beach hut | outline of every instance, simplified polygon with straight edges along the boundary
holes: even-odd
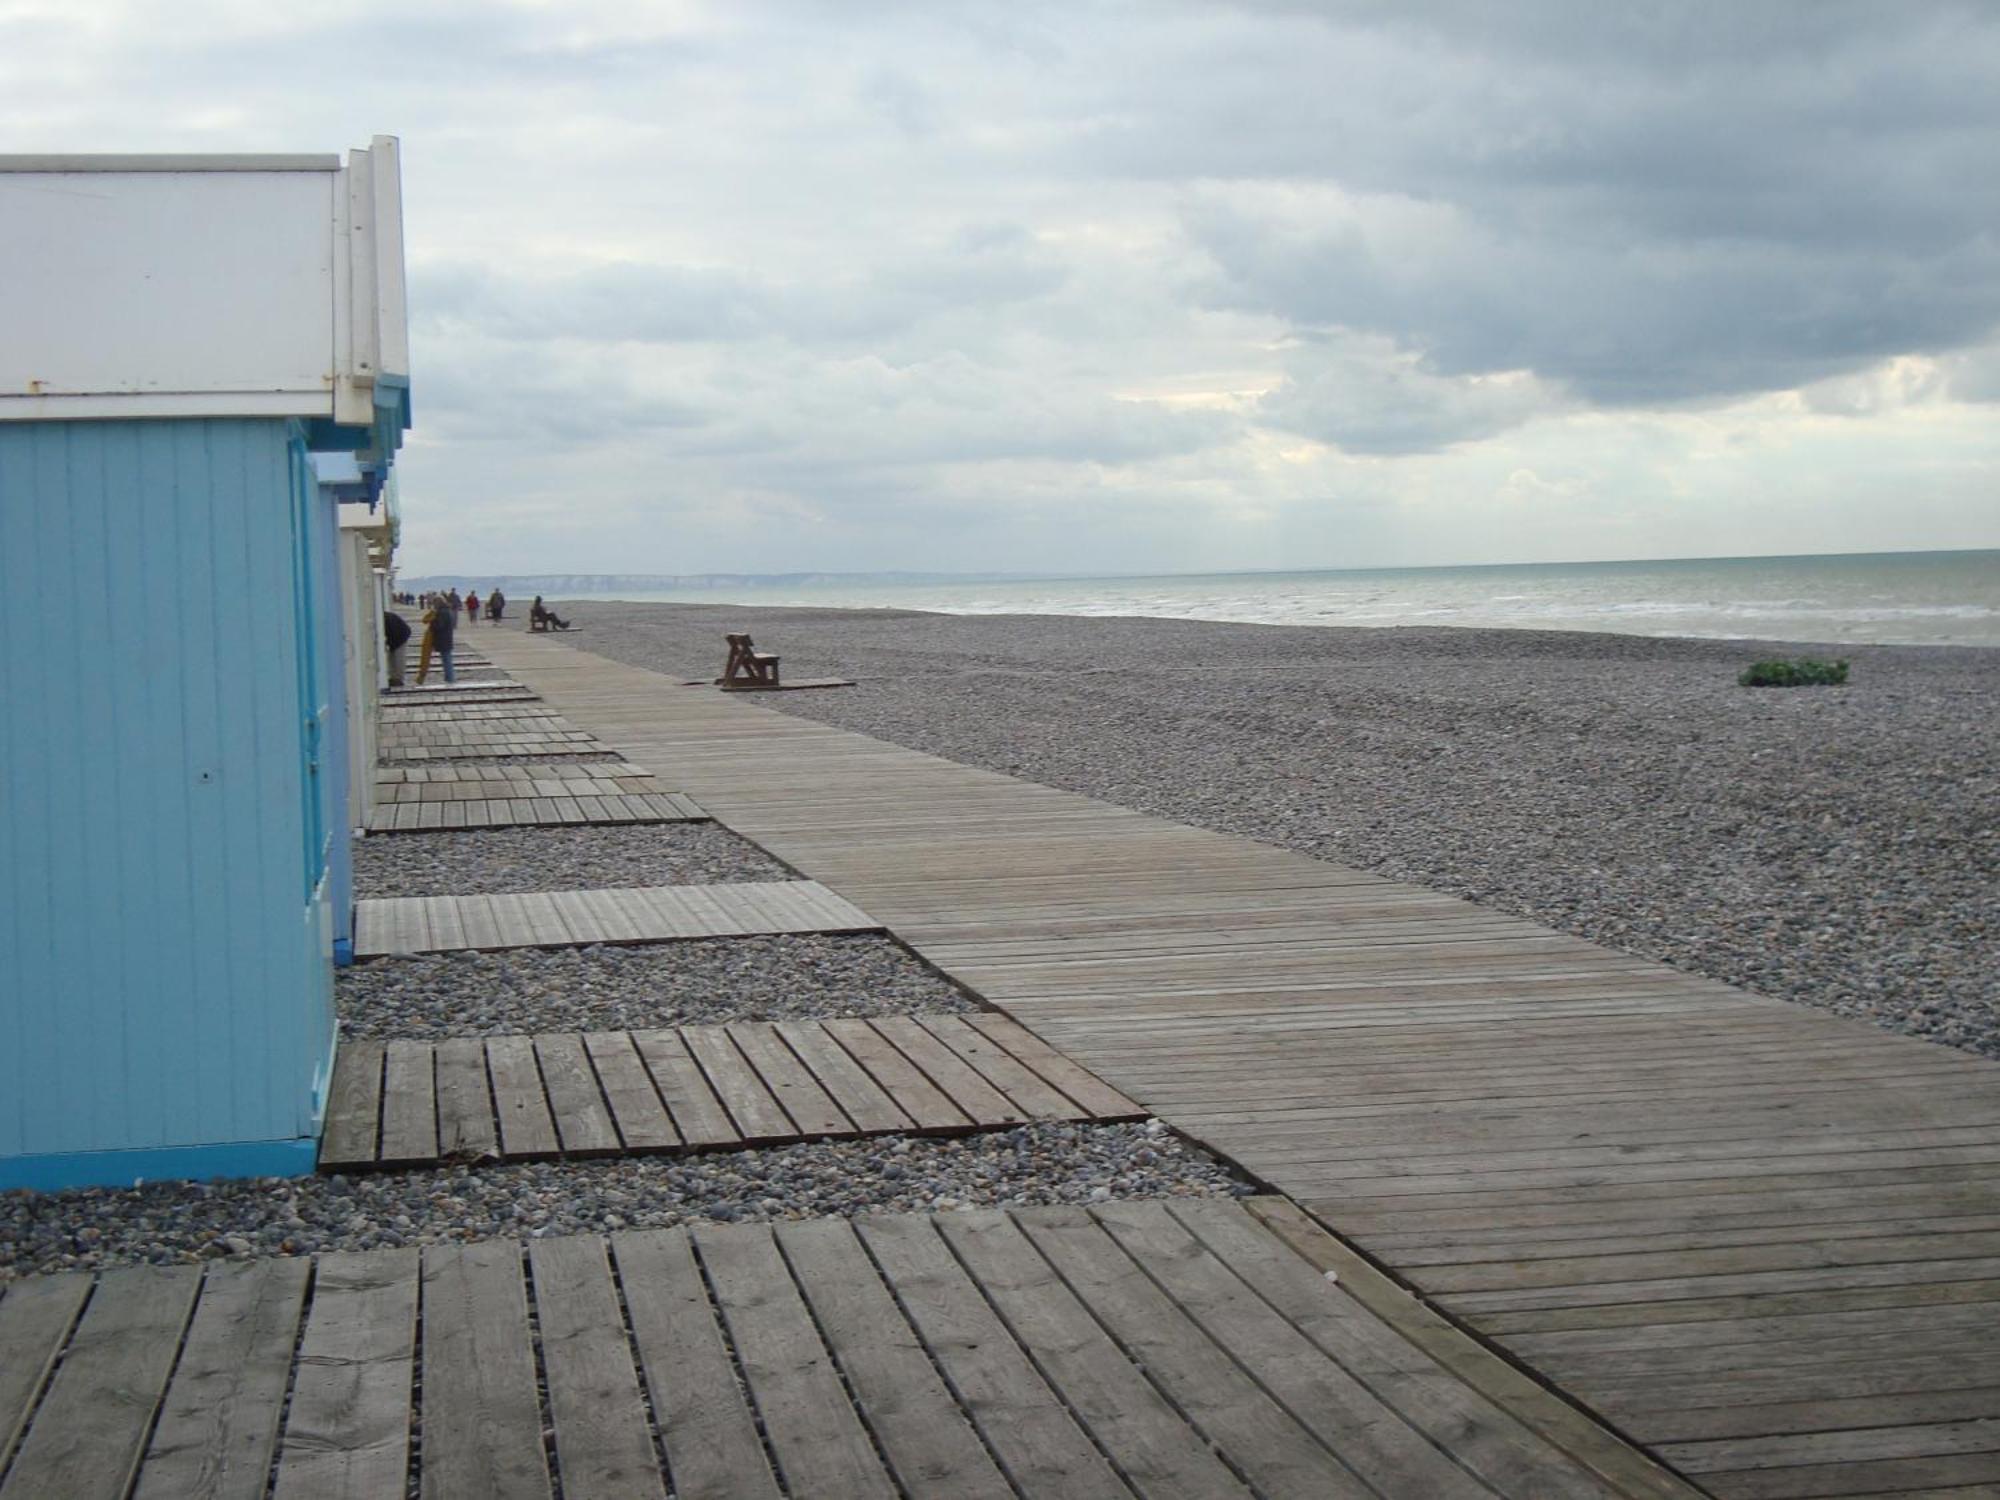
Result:
[[[388,603],[388,574],[393,558],[395,524],[392,484],[372,500],[353,498],[339,505],[339,555],[343,650],[343,678],[347,708],[347,810],[350,826],[358,834],[366,830],[375,804],[374,770],[377,759],[380,702],[387,683],[387,655],[381,622]],[[316,459],[323,485],[333,483],[337,495],[345,495],[350,483],[347,455],[319,455]],[[336,937],[335,963],[351,962],[351,944]],[[352,932],[351,920],[342,926],[336,909],[336,930],[343,934]],[[347,883],[351,898],[351,870]]]
[[[316,480],[314,451],[348,453],[364,487],[379,492],[410,419],[397,143],[381,137],[344,157],[0,157],[0,540],[0,1057],[0,1189],[311,1171],[335,1042],[330,965],[339,932],[332,867],[348,826],[337,502]]]

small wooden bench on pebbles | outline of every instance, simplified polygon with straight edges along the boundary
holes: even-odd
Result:
[[[780,687],[780,656],[756,651],[750,634],[744,633],[731,633],[726,635],[729,650],[723,677],[718,684],[727,690],[770,689]]]
[[[726,633],[729,651],[723,676],[713,679],[713,684],[725,691],[774,691],[853,686],[852,680],[839,678],[817,678],[783,682],[780,676],[780,657],[775,654],[757,651],[748,633]],[[685,684],[691,686],[705,685],[702,679]]]

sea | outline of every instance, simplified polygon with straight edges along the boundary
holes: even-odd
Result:
[[[1643,635],[1826,643],[2000,646],[2000,549],[1991,550],[1160,575],[1032,578],[1003,582],[841,582],[838,577],[781,586],[692,587],[674,591],[591,595],[628,600],[924,610],[967,615],[1008,613],[1157,617],[1274,624],[1362,627],[1440,626],[1617,632]]]

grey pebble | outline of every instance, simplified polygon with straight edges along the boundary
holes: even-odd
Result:
[[[793,872],[746,840],[710,821],[661,824],[551,827],[543,826],[372,835],[353,841],[354,893],[358,898],[535,892],[794,879]]]
[[[976,1002],[894,941],[876,935],[792,935],[694,940],[661,944],[420,955],[368,961],[338,972],[334,990],[344,1036],[433,1038],[563,1031],[634,1029],[755,1019],[811,1019],[977,1010]]]
[[[1245,1195],[1252,1190],[1212,1156],[1175,1138],[1129,1125],[1036,1125],[959,1138],[883,1138],[676,1157],[652,1156],[600,1161],[462,1165],[427,1171],[27,1193],[0,1193],[0,1277],[132,1263],[174,1264],[231,1255],[292,1254],[667,1227],[699,1219],[740,1222],[978,1207],[1072,1204],[1133,1197]],[[893,1177],[885,1170],[892,1156],[905,1170]],[[1151,1164],[1135,1160],[1142,1147],[1155,1153]]]

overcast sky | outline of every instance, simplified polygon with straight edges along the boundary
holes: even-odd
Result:
[[[406,571],[1196,570],[2000,546],[2000,5],[1902,0],[1691,3],[1062,3],[355,0],[320,7],[209,0],[0,0],[0,151],[338,150],[387,132],[403,138],[417,426],[401,461]]]

